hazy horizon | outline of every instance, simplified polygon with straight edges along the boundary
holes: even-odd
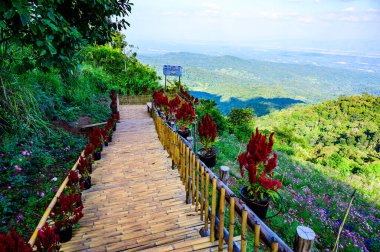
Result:
[[[192,0],[175,1],[171,0],[148,0],[135,3],[129,21],[131,25],[125,32],[128,43],[138,46],[140,52],[144,53],[183,51],[217,54],[225,54],[234,47],[262,50],[331,51],[342,53],[380,55],[380,2],[373,0],[273,0],[264,1],[252,0],[241,0],[233,2],[222,0]]]

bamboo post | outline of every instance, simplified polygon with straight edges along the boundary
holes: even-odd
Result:
[[[230,168],[227,166],[221,166],[220,169],[220,175],[219,177],[221,181],[223,181],[224,184],[228,185],[229,180],[229,176]]]
[[[228,248],[228,252],[232,252],[233,250],[233,236],[234,232],[235,212],[235,201],[234,197],[231,197],[230,200],[230,210],[229,227],[229,233]]]
[[[193,179],[192,182],[192,189],[191,194],[192,192],[192,197],[194,200],[195,192],[195,174],[196,158],[194,153],[192,151],[191,154],[192,152],[191,159],[192,159],[191,162],[191,174],[193,175],[191,175]],[[192,201],[193,205],[196,205],[195,200]]]
[[[260,225],[256,223],[254,225],[254,251],[257,252],[259,251],[260,241]]]
[[[206,173],[206,185],[204,189],[205,191],[205,209],[204,207],[205,213],[205,227],[204,225],[205,231],[208,231],[208,225],[209,209],[209,184],[210,174],[208,173]]]
[[[190,151],[188,147],[186,145],[185,148],[185,177],[186,181],[187,181],[190,175],[189,172],[189,165],[190,167],[189,163],[190,159],[189,155],[189,151]]]
[[[297,252],[308,252],[312,251],[313,247],[313,243],[315,238],[315,234],[313,230],[308,227],[302,226],[298,226],[296,230],[296,234],[294,248],[295,246],[294,251]]]
[[[223,188],[221,188],[220,200],[219,217],[219,238],[218,251],[221,252],[223,251],[223,247],[224,229],[224,225],[225,207],[225,189]],[[229,235],[232,236],[233,236],[233,234]]]
[[[191,192],[191,187],[192,179],[193,178],[189,177],[187,185],[186,194],[186,204],[190,204],[192,200],[191,197],[192,197]]]
[[[216,204],[216,196],[217,198],[216,191],[216,178],[213,178],[212,181],[212,198],[211,213],[211,217],[210,234],[210,239],[211,243],[214,243],[215,241],[215,222]]]
[[[184,185],[185,181],[185,171],[184,173],[185,167],[185,147],[184,147],[185,145],[183,141],[179,141],[181,142],[181,179]]]
[[[278,242],[273,241],[271,244],[271,250],[269,251],[273,252],[277,252],[278,250]]]
[[[205,174],[204,167],[202,164],[201,169],[201,201],[200,199],[201,204],[200,209],[201,207],[200,219],[203,220],[203,215],[205,208],[205,198],[204,200],[205,196]]]
[[[345,214],[344,218],[341,224],[339,229],[337,238],[335,243],[334,246],[333,250],[334,252],[338,250],[338,246],[341,232],[342,232],[344,225],[353,202],[356,191],[356,189],[351,196],[350,202],[346,211]]]
[[[198,214],[199,208],[199,176],[200,178],[199,174],[200,160],[198,159],[196,160],[195,175],[196,182],[195,185],[195,200],[196,204],[195,206],[195,210]]]
[[[242,214],[242,225],[241,242],[241,252],[246,252],[247,242],[247,237],[246,233],[247,225],[247,210],[245,209],[243,209]]]

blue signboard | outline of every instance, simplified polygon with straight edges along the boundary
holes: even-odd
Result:
[[[163,72],[165,76],[182,76],[182,66],[176,66],[168,65],[164,65],[163,68]]]

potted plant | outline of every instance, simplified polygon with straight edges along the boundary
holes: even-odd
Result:
[[[44,252],[59,252],[60,250],[59,236],[56,232],[56,227],[50,227],[46,221],[45,224],[39,231],[38,229],[38,234],[36,242],[37,251]]]
[[[79,161],[77,166],[77,170],[78,170],[81,177],[79,181],[84,184],[83,185],[84,189],[90,189],[92,184],[91,181],[91,177],[89,173],[89,165],[87,159],[86,159],[81,156],[79,159]]]
[[[92,172],[92,165],[94,160],[93,159],[94,146],[90,143],[88,144],[87,144],[84,150],[84,156],[87,160],[89,164],[89,171],[91,175]]]
[[[174,124],[175,120],[175,115],[178,109],[181,102],[181,101],[177,94],[176,97],[169,101],[169,111],[168,115],[167,120],[169,124]]]
[[[156,92],[154,95],[154,103],[158,110],[160,116],[164,117],[168,114],[169,110],[169,101],[167,96],[165,95],[160,91],[161,92]]]
[[[182,106],[177,110],[176,114],[176,118],[178,125],[179,126],[177,131],[182,137],[186,139],[190,134],[189,125],[190,127],[191,123],[195,120],[195,112],[194,108],[188,103],[186,102],[182,104]]]
[[[198,134],[203,148],[198,151],[197,153],[201,161],[208,167],[214,167],[216,163],[216,154],[217,152],[214,146],[217,140],[217,127],[208,113],[206,113],[206,115],[199,121],[198,122]]]
[[[96,127],[95,127],[93,131],[91,132],[90,137],[90,142],[94,147],[94,151],[93,156],[95,161],[98,160],[102,159],[101,158],[102,145],[104,141],[102,131],[100,128]]]
[[[77,223],[83,216],[82,209],[83,211],[83,206],[77,206],[78,198],[81,196],[70,193],[67,195],[63,192],[58,199],[56,204],[52,211],[50,216],[55,223],[56,230],[60,238],[61,243],[69,241],[72,237],[72,231],[73,225]]]
[[[240,168],[241,175],[243,179],[246,179],[246,172],[248,177],[247,185],[242,187],[240,190],[241,197],[250,208],[256,213],[259,218],[264,220],[271,200],[276,200],[279,196],[277,191],[281,186],[281,181],[273,179],[274,174],[273,170],[277,167],[277,153],[272,154],[272,148],[274,143],[273,138],[274,133],[271,133],[268,142],[266,135],[262,135],[256,127],[256,134],[252,133],[252,137],[248,143],[246,151],[238,156],[238,160]],[[245,168],[245,172],[243,168]]]

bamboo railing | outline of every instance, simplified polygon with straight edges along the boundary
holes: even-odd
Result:
[[[180,136],[159,116],[157,111],[153,103],[152,115],[160,141],[169,154],[172,160],[173,168],[177,167],[182,183],[184,184],[186,192],[186,202],[195,205],[195,211],[200,213],[200,219],[204,221],[204,226],[201,231],[201,235],[210,235],[210,242],[214,243],[218,235],[218,250],[222,251],[224,246],[227,246],[228,251],[238,251],[245,252],[247,248],[247,225],[254,233],[254,251],[259,251],[260,240],[269,247],[272,252],[280,251],[287,252],[294,251],[269,228],[261,219],[257,217],[253,211],[249,209],[241,199],[237,198],[231,190],[205,165],[197,158],[188,141]],[[233,237],[235,226],[235,213],[240,215],[242,231],[240,238],[240,248]],[[230,213],[228,230],[224,226],[224,222],[226,210]],[[217,191],[219,195],[218,212],[217,209]],[[212,187],[210,196],[210,181]],[[228,207],[224,202],[229,202]]]

